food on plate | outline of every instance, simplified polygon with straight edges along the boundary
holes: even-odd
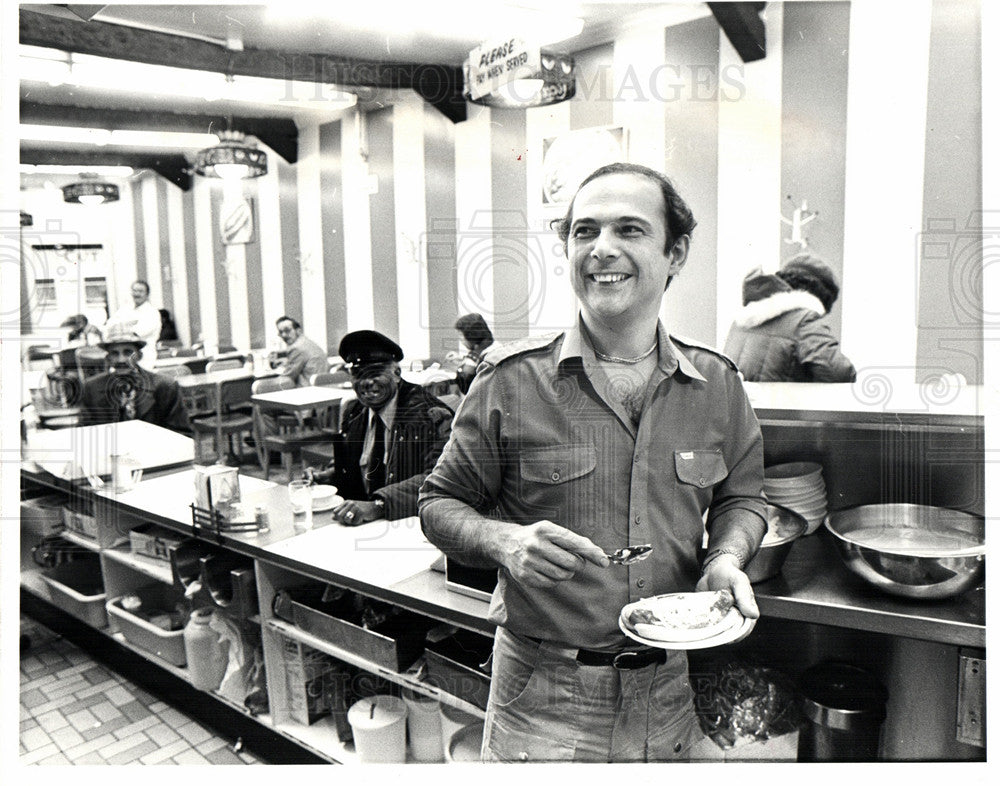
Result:
[[[743,620],[742,614],[735,608],[733,595],[727,588],[723,590],[666,594],[645,599],[625,607],[623,615],[626,626],[642,638],[672,642],[702,640],[726,631]]]

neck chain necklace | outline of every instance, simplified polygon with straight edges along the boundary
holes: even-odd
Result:
[[[595,349],[595,355],[599,360],[612,363],[630,365],[635,364],[649,357],[657,349],[657,342],[655,341],[649,349],[637,356],[633,357],[622,357],[611,355],[607,355]]]

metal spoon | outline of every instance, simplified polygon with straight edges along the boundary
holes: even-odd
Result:
[[[642,560],[649,556],[652,550],[652,544],[644,544],[635,546],[622,547],[611,553],[605,555],[612,563],[622,565],[629,565]]]

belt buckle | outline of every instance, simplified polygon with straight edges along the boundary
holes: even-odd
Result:
[[[640,652],[632,651],[623,651],[614,657],[612,664],[617,670],[630,670],[640,668],[645,665],[645,654]]]

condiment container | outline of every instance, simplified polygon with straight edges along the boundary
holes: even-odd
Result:
[[[228,658],[228,645],[223,642],[217,632],[209,626],[215,611],[208,606],[193,611],[185,628],[183,636],[189,676],[194,687],[208,691],[216,690],[220,686],[226,670]]]
[[[410,750],[414,759],[420,762],[441,762],[443,758],[443,750],[441,720],[438,700],[428,696],[404,689],[402,694],[407,710],[407,727]]]
[[[458,762],[481,762],[481,750],[484,733],[484,724],[481,720],[463,727],[454,733],[448,746],[446,759],[449,763]]]
[[[440,703],[442,751],[446,758],[449,754],[449,745],[453,736],[461,729],[477,721],[476,716],[448,704]]]
[[[370,763],[403,763],[406,759],[406,721],[407,708],[402,699],[389,695],[378,695],[361,699],[348,709],[348,720],[352,729],[356,750],[361,762]]]

